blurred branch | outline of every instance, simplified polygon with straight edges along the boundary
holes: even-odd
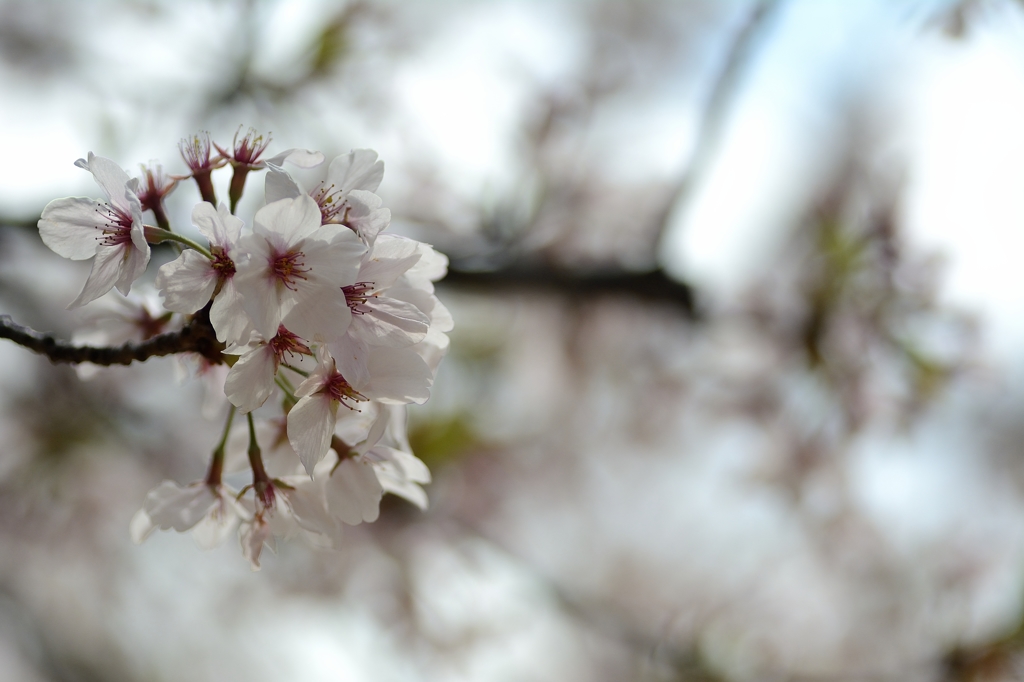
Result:
[[[444,285],[492,293],[500,291],[540,291],[582,298],[588,298],[597,295],[612,295],[629,296],[678,305],[690,319],[698,317],[692,289],[687,285],[672,279],[660,270],[636,273],[627,271],[609,270],[592,272],[536,266],[513,266],[487,271],[475,271],[461,268],[454,263],[444,281]]]
[[[207,306],[179,331],[161,334],[141,342],[130,342],[113,347],[76,346],[47,334],[16,323],[9,315],[0,315],[0,336],[46,357],[53,363],[76,364],[86,362],[104,366],[125,365],[155,357],[189,352],[198,353],[212,363],[219,364],[223,362],[221,352],[224,347],[217,339],[209,320]]]
[[[669,219],[679,205],[687,200],[694,186],[713,157],[727,114],[746,66],[754,52],[757,45],[771,24],[771,19],[780,11],[784,0],[764,0],[756,5],[734,36],[728,48],[719,72],[713,80],[708,97],[698,118],[695,147],[689,164],[683,172],[660,215],[659,234],[663,234]]]

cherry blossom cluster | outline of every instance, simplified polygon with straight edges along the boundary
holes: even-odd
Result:
[[[189,325],[208,324],[216,338],[217,353],[200,358],[201,373],[216,386],[209,411],[228,414],[222,436],[213,450],[206,478],[184,486],[168,480],[151,491],[130,525],[133,539],[140,543],[155,529],[191,530],[201,547],[214,546],[238,529],[243,554],[258,569],[262,548],[281,536],[303,535],[322,545],[338,546],[343,526],[376,520],[382,494],[390,491],[425,509],[429,470],[411,452],[405,428],[405,405],[426,401],[439,364],[447,349],[452,317],[435,296],[433,283],[445,275],[448,260],[425,243],[385,233],[392,216],[375,192],[382,181],[384,166],[372,150],[354,150],[329,162],[323,181],[304,189],[287,168],[315,169],[324,165],[324,154],[295,148],[264,159],[269,140],[251,130],[226,149],[201,132],[178,145],[189,173],[170,177],[158,166],[144,167],[136,179],[111,160],[91,154],[75,163],[92,174],[105,198],[63,198],[46,205],[38,225],[42,241],[57,254],[73,260],[92,259],[92,269],[72,308],[95,302],[94,328],[77,340],[116,342],[145,339]],[[171,228],[163,202],[182,180],[193,179],[202,199],[192,210],[191,222],[205,239],[205,245]],[[235,214],[250,172],[265,171],[265,202],[248,224]],[[170,242],[179,254],[155,273],[156,295],[130,291],[149,266],[152,244]],[[212,174],[220,168],[232,168],[227,207],[217,201]],[[126,297],[113,311],[106,294],[115,288]],[[228,482],[250,470],[252,479],[238,489]]]

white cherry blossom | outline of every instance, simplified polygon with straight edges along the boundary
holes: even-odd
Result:
[[[291,356],[312,355],[312,351],[302,340],[283,326],[279,326],[277,335],[267,341],[258,335],[248,346],[231,348],[224,352],[241,355],[228,373],[224,388],[227,398],[243,413],[247,413],[261,406],[273,392],[275,385],[274,380],[281,362]]]
[[[92,269],[81,293],[68,307],[79,307],[97,298],[115,287],[123,294],[128,294],[132,283],[144,272],[150,257],[150,249],[144,234],[141,204],[137,194],[139,181],[130,178],[124,170],[111,160],[90,153],[87,160],[79,159],[75,165],[91,172],[106,197],[106,202],[80,197],[63,198],[52,201],[44,208],[38,226],[43,242],[56,253],[72,260],[94,259]]]
[[[163,481],[160,485],[149,492],[142,507],[131,520],[130,531],[133,541],[137,544],[141,543],[157,528],[181,532],[192,530],[196,542],[203,548],[211,548],[221,543],[234,529],[241,519],[247,516],[246,512],[236,501],[237,492],[225,485],[210,486],[202,480],[183,487],[172,481]]]
[[[389,225],[391,217],[390,209],[382,208],[382,200],[374,194],[383,177],[384,165],[373,150],[359,149],[333,159],[327,172],[327,177],[309,192],[321,211],[322,224],[344,224],[353,230],[366,244],[372,244],[378,234]],[[296,197],[305,194],[296,181],[281,167],[282,163],[272,164],[269,160],[265,192],[267,202]],[[304,168],[313,167],[311,153],[295,154],[296,149],[282,159]]]
[[[161,267],[156,278],[156,285],[164,297],[164,306],[169,310],[181,313],[192,313],[200,309],[215,296],[210,312],[210,320],[220,341],[230,343],[244,342],[248,337],[251,325],[244,309],[241,295],[235,284],[236,260],[240,256],[237,247],[243,225],[240,219],[230,214],[223,204],[216,209],[205,201],[197,204],[192,213],[192,222],[209,241],[212,259],[192,249],[185,249],[177,259]]]
[[[350,353],[343,345],[337,360],[322,345],[318,350],[318,367],[296,390],[295,395],[300,399],[288,413],[288,438],[307,472],[312,474],[313,468],[328,452],[337,420],[338,408],[343,406],[350,410],[359,410],[359,404],[372,399],[386,403],[402,404],[412,402],[423,403],[429,396],[429,389],[432,379],[429,368],[418,355],[401,349],[360,347],[358,352]]]
[[[319,210],[311,198],[304,195],[291,199],[283,199],[264,206],[255,214],[253,234],[241,238],[240,247],[249,257],[237,268],[236,284],[243,297],[243,305],[256,331],[265,338],[271,338],[282,323],[301,337],[312,340],[336,338],[346,331],[351,316],[341,287],[354,283],[365,247],[348,229],[321,229]]]

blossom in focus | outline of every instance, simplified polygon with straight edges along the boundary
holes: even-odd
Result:
[[[79,307],[94,300],[115,287],[126,296],[132,284],[145,270],[150,258],[150,249],[144,235],[141,203],[138,196],[138,180],[130,179],[125,171],[111,160],[90,153],[87,160],[79,159],[75,164],[91,172],[106,197],[106,203],[80,196],[53,200],[43,210],[38,226],[43,242],[57,254],[72,260],[95,258],[92,269],[80,295],[67,307]]]
[[[210,312],[210,320],[220,341],[228,343],[244,342],[248,337],[251,325],[244,309],[242,297],[235,284],[237,247],[243,225],[242,221],[229,213],[223,204],[217,208],[204,201],[197,204],[193,209],[192,222],[209,241],[211,258],[191,249],[184,249],[177,259],[162,266],[158,272],[156,283],[164,298],[164,306],[169,310],[181,313],[194,313],[215,297]]]
[[[319,206],[322,224],[343,224],[353,230],[363,242],[371,245],[379,233],[389,225],[391,217],[390,210],[382,207],[382,200],[374,193],[382,181],[384,170],[384,163],[377,159],[377,154],[374,150],[359,149],[337,157],[331,162],[325,179],[308,193]],[[268,172],[265,191],[268,202],[286,198],[294,198],[304,193],[298,184],[279,164],[275,166],[268,161]],[[308,164],[300,167],[308,168],[313,166]],[[287,160],[295,162],[290,156]]]
[[[281,363],[290,356],[294,358],[303,355],[313,355],[304,341],[283,326],[279,326],[277,334],[267,341],[256,333],[248,345],[227,349],[227,353],[241,355],[228,373],[224,388],[227,398],[244,414],[259,407],[267,400],[274,390],[276,374]]]
[[[418,355],[400,349],[363,347],[358,350],[366,356],[343,351],[336,360],[324,346],[318,348],[318,364],[316,370],[294,391],[298,401],[288,414],[287,421],[289,439],[307,472],[312,474],[314,466],[328,453],[336,424],[339,405],[351,410],[359,410],[359,404],[371,400],[392,404],[423,403],[429,396],[429,390],[433,377],[428,367]]]
[[[354,283],[365,247],[350,231],[343,229],[321,229],[319,209],[311,198],[304,195],[293,199],[283,199],[264,206],[255,214],[253,233],[242,238],[238,246],[247,257],[238,267],[236,285],[243,296],[243,304],[255,330],[265,338],[272,338],[281,323],[303,338],[311,340],[336,338],[346,331],[351,316],[341,287]]]

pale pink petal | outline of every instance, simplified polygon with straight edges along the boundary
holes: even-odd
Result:
[[[238,525],[241,519],[246,515],[230,494],[223,494],[209,510],[207,514],[193,527],[192,532],[193,537],[199,547],[203,549],[212,549],[222,544]]]
[[[227,207],[222,204],[216,209],[206,201],[197,203],[194,208],[191,217],[193,225],[207,238],[211,245],[226,249],[234,246],[240,238],[243,221],[229,213]]]
[[[207,485],[198,483],[183,488],[172,481],[163,481],[160,485],[149,492],[142,508],[155,526],[165,530],[170,529],[182,532],[191,528],[202,519],[218,499]]]
[[[269,204],[284,199],[291,199],[302,195],[303,191],[291,176],[282,170],[278,170],[268,167],[268,171],[265,180],[265,201]]]
[[[125,191],[130,179],[128,175],[121,167],[111,160],[103,157],[96,156],[90,152],[87,160],[79,160],[76,164],[92,173],[95,180],[112,205],[125,209],[129,208],[125,198]]]
[[[339,338],[345,334],[353,317],[344,294],[339,287],[324,287],[318,294],[310,295],[297,303],[282,320],[284,326],[302,338],[312,341],[326,342]]]
[[[343,193],[347,193],[353,190],[366,190],[373,192],[378,188],[382,180],[384,172],[384,162],[377,160],[377,154],[374,150],[358,149],[335,158],[330,164],[327,175],[327,184],[333,184],[335,189]]]
[[[355,316],[351,328],[351,333],[366,344],[394,347],[404,347],[420,342],[427,335],[430,319],[413,304],[388,297],[378,297],[367,301],[366,307],[371,311]]]
[[[274,379],[277,369],[274,350],[267,344],[259,346],[240,357],[230,369],[225,382],[225,393],[230,402],[239,408],[240,412],[247,413],[261,406],[273,392],[275,384]]]
[[[221,291],[216,296],[210,311],[210,320],[217,334],[217,339],[226,344],[241,343],[248,340],[252,328],[252,324],[244,308],[244,301],[234,282],[234,278],[223,280]]]
[[[328,511],[322,483],[308,478],[300,479],[293,477],[287,481],[291,488],[280,488],[279,492],[287,501],[294,518],[300,527],[310,532],[324,535],[331,539],[338,534],[338,528],[336,522],[332,519]]]
[[[320,165],[325,161],[325,156],[322,152],[295,148],[284,151],[271,158],[265,160],[265,164],[269,167],[274,168],[279,168],[288,163],[302,169],[310,169]]]
[[[192,249],[186,249],[175,260],[160,267],[155,282],[163,297],[164,307],[168,310],[181,313],[193,313],[205,305],[213,294],[217,284],[218,274],[211,266],[211,260]]]
[[[369,369],[369,359],[370,347],[362,341],[350,334],[346,335],[337,341],[328,344],[331,357],[333,357],[337,370],[351,386],[361,391],[361,387],[367,386],[371,380]]]
[[[335,425],[339,403],[322,393],[314,393],[300,399],[288,414],[287,420],[289,441],[297,454],[307,473],[311,475],[315,466],[328,452]]]
[[[259,235],[250,235],[241,239],[240,247],[251,255],[248,259],[236,265],[238,269],[233,281],[242,297],[244,309],[251,321],[255,330],[266,338],[274,337],[283,315],[282,306],[276,282],[267,276],[268,265],[270,258],[269,244],[266,239]]]
[[[284,199],[265,205],[254,216],[254,233],[264,235],[271,233],[279,234],[287,244],[291,245],[313,234],[321,226],[321,213],[316,201],[304,194],[294,198]]]
[[[269,525],[262,517],[258,516],[248,523],[242,525],[240,529],[240,543],[243,556],[250,562],[253,572],[261,568],[260,559],[263,548],[270,538],[271,533]]]
[[[329,510],[332,516],[349,525],[356,525],[363,522],[372,522],[379,517],[379,504],[383,493],[383,489],[370,463],[361,459],[344,458],[334,470],[325,484],[325,493]]]
[[[410,349],[396,349],[380,347],[370,349],[368,368],[370,380],[366,386],[352,385],[369,398],[388,403],[424,403],[429,397],[429,388],[433,380],[432,372],[422,358]]]
[[[144,509],[139,509],[130,521],[129,530],[130,536],[134,544],[140,544],[148,538],[157,527],[152,521]]]
[[[76,299],[69,305],[68,309],[79,307],[98,298],[112,289],[121,277],[121,269],[124,262],[125,251],[123,247],[101,247],[97,252],[91,271],[82,291]]]
[[[121,264],[119,270],[119,275],[114,286],[124,295],[128,295],[132,283],[142,275],[147,268],[150,257],[150,250],[147,243],[145,251],[126,245],[121,248]]]
[[[329,242],[318,239],[306,239],[302,245],[304,265],[311,270],[306,286],[313,288],[321,286],[344,286],[354,283],[359,272],[362,258],[366,251],[366,246],[349,230],[345,229],[337,232]]]
[[[368,191],[357,190],[350,193],[345,199],[348,204],[345,220],[346,224],[359,235],[362,240],[369,244],[373,243],[381,232],[389,226],[391,219],[391,209],[381,207],[382,201],[378,196]]]

